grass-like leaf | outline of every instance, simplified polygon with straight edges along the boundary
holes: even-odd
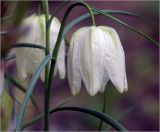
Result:
[[[30,126],[31,125],[42,119],[43,119],[44,116],[44,112],[42,113],[37,116],[33,118],[23,125],[22,129],[23,129]],[[67,98],[63,100],[61,101],[63,102],[58,103],[53,109],[59,108],[66,104],[68,102],[72,99],[74,98],[72,97],[68,97],[70,98]],[[50,114],[52,110],[51,108],[50,112]]]
[[[143,17],[131,12],[129,12],[122,10],[100,10],[104,13],[113,14],[123,15],[130,16],[138,18],[145,20],[148,18]],[[90,17],[90,14],[88,13],[85,14],[80,16],[74,19],[68,24],[67,25],[65,28],[63,35],[64,37],[68,31],[75,25],[80,22]],[[100,13],[96,12],[94,12],[95,17],[96,15],[100,15]],[[149,19],[148,21],[150,21]]]
[[[92,7],[93,11],[94,11],[94,15],[100,15],[100,14],[105,16],[106,17],[107,17],[121,24],[134,31],[146,38],[156,44],[158,45],[160,44],[153,39],[144,33],[140,31],[125,23],[115,17],[109,14],[118,14],[131,16],[139,18],[146,20],[148,18],[145,18],[136,14],[133,14],[135,13],[119,10],[98,10]],[[89,13],[87,13],[85,14],[80,16],[71,21],[65,28],[63,35],[64,38],[66,34],[74,25],[75,25],[83,20],[84,20],[90,17]]]
[[[32,92],[39,77],[41,73],[45,67],[52,58],[51,55],[47,55],[49,56],[46,56],[44,60],[42,62],[38,67],[34,73],[30,83],[29,84],[29,85],[26,92],[22,105],[21,104],[20,108],[17,118],[16,127],[16,131],[20,131],[22,128],[23,119],[25,111],[26,108],[29,100],[31,96]]]
[[[26,89],[24,85],[23,87],[23,84],[22,84],[17,80],[14,78],[9,74],[5,72],[5,79],[6,79],[16,87],[14,88],[17,88],[23,92],[24,92],[24,95],[26,93]],[[35,108],[39,111],[38,105],[37,104],[33,96],[31,96],[31,101]]]
[[[59,112],[62,111],[75,111],[85,113],[93,116],[97,118],[102,120],[117,130],[122,131],[127,131],[127,129],[125,128],[118,122],[108,115],[94,110],[88,108],[78,107],[60,107],[62,108],[58,108],[54,109],[56,108],[50,110],[50,114],[53,113]],[[34,118],[28,122],[29,123],[24,124],[23,128],[27,127],[34,123],[43,118],[44,114],[43,113],[39,115]]]
[[[28,43],[17,43],[13,45],[12,44],[11,48],[25,48],[23,47],[28,48],[36,48],[41,49],[45,51],[45,47],[44,47],[40,45]]]
[[[14,48],[36,48],[41,49],[45,51],[45,47],[44,47],[40,45],[28,43],[17,43],[13,45],[12,44],[11,49]],[[16,54],[12,54],[7,56],[6,55],[5,62],[10,60],[16,58]]]
[[[135,28],[133,28],[133,27],[129,25],[117,18],[107,13],[104,13],[104,12],[93,7],[92,6],[92,10],[108,18],[117,22],[130,29],[131,30],[132,30],[144,37],[153,43],[159,46],[159,43],[157,42],[153,39],[144,33],[140,31]]]
[[[144,16],[139,15],[135,13],[123,10],[100,10],[109,14],[113,14],[127,16],[134,17],[142,20],[148,23],[149,24],[151,24],[153,26],[158,27],[158,25],[156,25],[156,23],[150,19]]]

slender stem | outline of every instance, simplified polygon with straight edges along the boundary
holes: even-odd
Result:
[[[45,92],[44,107],[45,111],[44,120],[44,131],[48,131],[49,129],[49,120],[48,107],[49,103],[48,105],[49,101],[48,103],[48,94],[51,94],[47,92],[49,91],[48,90],[47,85],[49,73],[49,64],[47,64],[45,70],[45,90],[44,94]],[[48,1],[46,0],[42,1],[44,2],[43,5],[45,14],[45,18],[46,34],[46,46],[45,55],[48,56],[46,55],[50,54],[50,28],[47,23],[48,23],[49,19],[49,14]]]
[[[106,90],[104,91],[103,100],[103,105],[102,112],[105,113],[106,103]],[[99,131],[102,131],[103,125],[103,120],[100,120],[99,129]]]
[[[94,15],[93,15],[92,11],[89,6],[88,4],[82,2],[78,2],[76,3],[71,5],[67,10],[63,18],[62,22],[58,36],[55,46],[54,51],[53,49],[52,57],[56,59],[55,60],[57,59],[57,57],[60,45],[63,37],[62,37],[64,29],[65,24],[68,17],[72,9],[73,8],[77,6],[84,6],[89,12],[92,19],[92,24],[95,25]],[[47,82],[47,86],[45,97],[46,101],[45,99],[45,121],[46,127],[48,122],[49,124],[49,115],[50,101],[50,97],[52,82],[53,74],[55,66],[55,63],[56,61],[51,61],[51,65],[49,73],[49,78]],[[48,130],[47,126],[44,130]],[[52,20],[53,19],[50,19],[50,23]],[[51,23],[47,24],[50,25],[50,24]],[[51,18],[53,18],[52,16]]]
[[[51,91],[50,93],[50,88],[47,87],[47,84],[49,76],[49,72],[48,68],[49,70],[49,65],[47,65],[45,71],[45,76],[46,74],[45,79],[45,88],[46,86],[45,91],[45,99],[44,104],[45,108],[43,109],[45,109],[44,122],[44,131],[48,131],[49,129],[49,115],[50,101],[50,97]],[[47,0],[45,0],[45,4],[44,2],[43,5],[45,12],[46,16],[45,14],[46,18],[45,16],[46,20],[46,55],[50,53],[50,51],[48,50],[50,50],[49,46],[50,34],[49,35],[50,31],[51,21],[50,22],[51,18],[49,21],[49,14],[48,16],[49,12],[48,9],[48,4]],[[60,9],[69,2],[65,2],[59,7],[61,8],[58,8],[54,14],[58,12],[58,9]],[[53,60],[52,62],[54,62]],[[52,18],[53,20],[53,17]]]
[[[95,26],[96,25],[95,22],[94,14],[93,14],[92,10],[88,4],[84,3],[82,3],[86,5],[85,6],[88,10],[89,11],[92,22],[92,25]]]

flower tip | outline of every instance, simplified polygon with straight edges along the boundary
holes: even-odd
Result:
[[[96,92],[89,92],[90,97],[91,96],[94,96],[98,93]]]
[[[127,92],[128,88],[118,88],[118,90],[121,94],[125,92]]]
[[[75,88],[73,88],[71,89],[71,93],[73,96],[77,96],[78,95],[80,91]]]
[[[76,92],[72,92],[73,97],[74,96],[77,96],[79,94]]]
[[[90,94],[90,96],[95,96],[97,94]]]
[[[60,79],[65,79],[65,73],[64,75],[60,75]]]
[[[126,93],[128,90],[127,86],[124,90]]]

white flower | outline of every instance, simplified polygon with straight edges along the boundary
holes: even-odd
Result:
[[[118,35],[114,29],[109,27],[104,26],[100,26],[96,27],[93,26],[89,27],[84,27],[80,29],[74,33],[71,39],[70,47],[68,53],[68,74],[69,82],[72,94],[74,95],[78,94],[81,88],[81,81],[83,80],[84,83],[87,90],[90,95],[95,95],[98,91],[103,92],[108,81],[110,77],[110,79],[120,93],[124,92],[122,91],[127,91],[127,83],[125,65],[125,58],[123,48],[122,46]]]
[[[43,50],[34,48],[17,48],[16,53],[16,58],[18,73],[20,80],[24,80],[31,76],[34,72],[40,63],[41,63],[45,56],[45,52]],[[30,43],[43,46],[43,47],[47,46],[45,44],[45,15],[32,15],[27,18],[22,22],[21,26],[23,29],[27,29],[27,31],[25,34],[21,35],[17,42],[18,43]],[[57,69],[58,69],[60,76],[60,78],[64,78],[65,76],[65,49],[64,40],[63,40],[60,47],[56,63],[55,74]],[[52,52],[54,48],[58,35],[58,33],[60,29],[60,23],[58,19],[54,17],[51,24],[50,31],[50,52]],[[43,71],[41,75],[41,78],[43,82],[45,77],[45,72]]]

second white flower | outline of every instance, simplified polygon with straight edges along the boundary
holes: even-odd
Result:
[[[18,48],[16,51],[16,57],[17,67],[18,71],[19,79],[23,81],[24,80],[29,79],[30,75],[31,77],[32,75],[40,63],[41,63],[45,56],[45,52],[40,49],[28,48]],[[45,15],[32,15],[22,21],[21,27],[26,29],[28,30],[25,34],[20,36],[17,41],[17,43],[31,43],[36,45],[40,45],[44,47],[46,46],[45,44],[46,40],[45,36],[46,32],[45,27]],[[55,73],[58,71],[61,79],[62,77],[62,80],[65,76],[65,49],[64,40],[62,40],[61,47],[60,47],[58,55],[55,69]],[[61,25],[59,21],[56,17],[54,17],[51,24],[50,31],[50,52],[52,55],[53,48],[54,50],[55,45]],[[41,75],[41,80],[44,81],[45,79],[45,72],[43,71]]]

